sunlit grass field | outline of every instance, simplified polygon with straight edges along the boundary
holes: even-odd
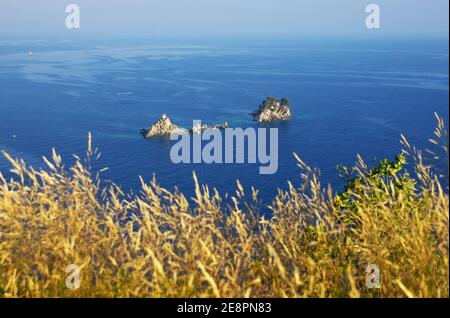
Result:
[[[438,125],[431,143],[433,151],[418,151],[403,138],[404,151],[393,161],[384,160],[378,167],[368,167],[359,156],[354,168],[341,167],[340,172],[347,181],[346,189],[332,189],[320,183],[319,173],[296,157],[303,180],[292,180],[288,190],[278,190],[270,207],[271,217],[263,216],[256,189],[244,189],[237,181],[236,192],[231,201],[224,202],[219,192],[199,183],[195,176],[195,196],[191,200],[181,193],[162,189],[155,180],[148,184],[142,181],[142,192],[136,195],[124,194],[118,185],[104,185],[90,164],[99,157],[89,138],[87,154],[70,168],[65,167],[56,152],[46,162],[49,169],[36,171],[24,162],[4,153],[11,164],[15,178],[7,181],[0,173],[0,297],[449,297],[449,213],[448,172],[435,172],[435,163],[440,160],[448,163],[448,137],[442,119],[438,118]],[[79,288],[69,288],[67,268],[73,264],[80,267]],[[379,288],[373,288],[373,268],[379,268]]]

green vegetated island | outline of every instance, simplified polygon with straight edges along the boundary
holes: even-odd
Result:
[[[285,121],[291,119],[291,107],[289,99],[283,97],[280,102],[280,100],[274,97],[269,97],[263,101],[259,108],[251,114],[256,122],[262,122]]]
[[[259,108],[250,114],[255,122],[262,123],[262,122],[285,121],[291,119],[291,107],[290,102],[287,98],[283,98],[280,100],[274,97],[269,97],[260,104]],[[212,126],[204,125],[199,126],[188,129],[180,127],[172,122],[170,118],[165,114],[163,114],[160,119],[148,128],[140,129],[140,133],[146,138],[149,138],[159,136],[167,136],[173,133],[179,134],[190,133],[199,133],[202,131],[209,129],[224,129],[230,127],[228,123],[217,124]]]

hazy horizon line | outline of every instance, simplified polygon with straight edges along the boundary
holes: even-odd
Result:
[[[101,32],[88,34],[75,31],[60,33],[36,33],[14,32],[1,32],[0,39],[5,40],[59,40],[63,41],[78,40],[115,39],[119,40],[132,39],[184,39],[198,39],[231,40],[235,39],[256,40],[286,40],[290,39],[307,40],[315,39],[326,40],[388,40],[392,39],[407,40],[444,40],[449,41],[449,32],[422,32],[413,34],[404,32],[395,32],[374,34],[374,32],[358,33],[350,33],[348,34],[340,33],[275,33],[260,35],[262,34],[242,34],[244,33],[236,34],[231,33],[203,34],[173,33],[161,34],[129,33],[118,34]]]

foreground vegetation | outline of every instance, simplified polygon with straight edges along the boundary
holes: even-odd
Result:
[[[290,183],[288,190],[279,190],[271,206],[272,218],[261,217],[257,190],[245,191],[239,183],[231,203],[225,204],[218,192],[198,183],[195,177],[195,197],[190,201],[181,193],[164,190],[154,180],[149,184],[142,182],[142,193],[128,197],[115,185],[103,186],[90,167],[97,154],[89,145],[86,159],[78,159],[73,167],[66,169],[56,152],[51,161],[45,159],[49,169],[37,171],[6,154],[18,178],[9,181],[0,175],[0,296],[5,297],[321,297],[449,297],[449,203],[448,190],[443,187],[422,154],[403,140],[405,151],[392,162],[385,160],[372,170],[359,158],[355,168],[340,168],[348,183],[343,192],[338,194],[320,184],[318,173],[297,158],[302,172],[302,184],[297,187]],[[80,284],[78,289],[68,289],[66,268],[72,264],[80,266]],[[367,288],[368,270],[375,265],[380,269],[380,288]],[[431,141],[447,153],[448,138],[440,118],[435,135],[445,142]],[[432,153],[432,158],[438,161],[438,154]]]

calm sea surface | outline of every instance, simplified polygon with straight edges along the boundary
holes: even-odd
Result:
[[[161,185],[170,189],[177,187],[191,196],[193,181],[191,171],[195,170],[201,182],[218,188],[221,193],[234,193],[236,178],[246,187],[255,186],[266,203],[272,199],[277,188],[285,188],[287,180],[300,185],[300,173],[293,156],[294,151],[307,163],[320,169],[323,184],[331,183],[337,190],[342,186],[336,171],[336,164],[353,165],[358,152],[369,164],[386,157],[392,158],[401,151],[400,136],[402,132],[414,145],[426,147],[435,127],[434,111],[448,118],[449,106],[448,43],[444,41],[321,41],[292,39],[284,41],[181,41],[177,42],[149,40],[107,41],[0,41],[0,148],[36,167],[43,167],[42,155],[49,156],[54,146],[69,166],[73,161],[72,154],[83,154],[86,149],[88,131],[92,132],[95,146],[103,153],[99,165],[110,168],[103,175],[103,179],[112,180],[128,191],[139,191],[139,175],[149,181],[154,173]],[[269,96],[290,97],[294,118],[289,122],[269,125],[279,129],[279,169],[275,175],[258,175],[259,166],[246,164],[220,165],[174,165],[169,156],[172,141],[164,138],[145,140],[138,133],[138,129],[148,126],[166,112],[176,124],[188,127],[195,118],[211,124],[227,121],[234,127],[258,127],[248,114],[256,108],[264,98]],[[9,163],[1,157],[0,171],[8,176]]]

